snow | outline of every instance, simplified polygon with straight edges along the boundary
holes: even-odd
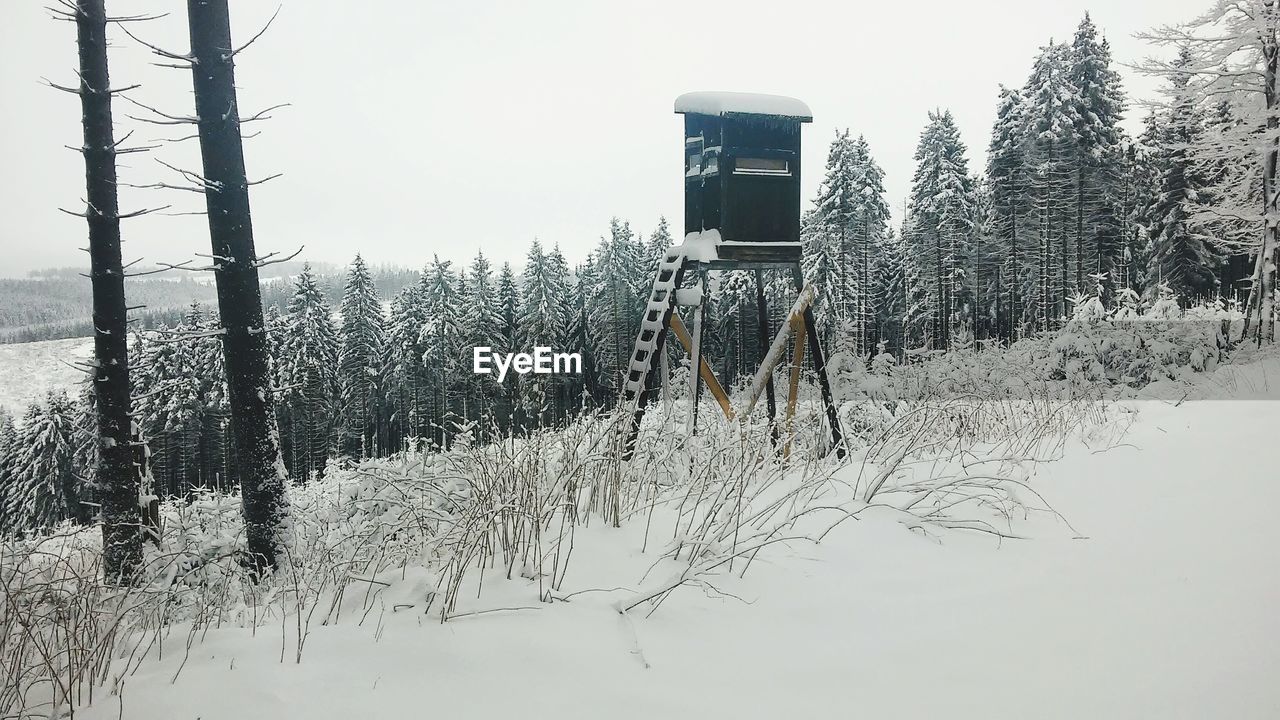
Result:
[[[85,377],[85,373],[70,363],[86,363],[93,359],[93,338],[71,338],[65,339],[13,344],[0,344],[0,407],[19,419],[29,403],[39,399],[50,389],[66,389],[74,395],[73,386]]]
[[[1280,408],[1276,402],[1127,403],[1133,424],[1120,442],[1101,443],[1087,435],[1069,441],[1060,459],[1042,465],[1033,485],[1071,524],[1039,512],[1017,519],[1022,541],[951,531],[915,532],[905,513],[877,506],[835,529],[822,544],[775,545],[760,554],[747,575],[719,573],[712,586],[681,588],[649,618],[642,606],[620,616],[614,605],[667,575],[661,567],[641,582],[656,553],[640,553],[645,521],[613,529],[599,522],[578,531],[569,578],[554,604],[530,602],[534,580],[499,581],[446,625],[423,615],[418,607],[433,581],[417,571],[386,577],[386,607],[357,622],[311,627],[300,664],[293,661],[297,632],[291,621],[271,632],[234,628],[212,629],[184,653],[181,629],[162,661],[145,661],[126,682],[123,698],[102,696],[79,717],[150,719],[272,717],[543,717],[576,718],[778,717],[1117,718],[1274,718],[1280,716],[1280,654],[1273,641],[1280,636],[1280,526],[1272,521],[1280,493],[1268,460]],[[835,479],[852,481],[856,465]]]
[[[711,262],[718,259],[717,247],[721,242],[721,236],[718,230],[712,229],[699,232],[688,233],[685,237],[681,248],[683,255],[687,260],[697,262]]]
[[[812,112],[804,102],[794,98],[776,95],[732,92],[703,91],[686,93],[677,98],[674,105],[675,112],[718,116],[731,113],[786,116],[796,118],[807,123],[812,120]]]
[[[676,290],[677,304],[683,306],[698,306],[702,304],[704,294],[702,285],[700,284],[693,287],[685,288],[679,288]]]

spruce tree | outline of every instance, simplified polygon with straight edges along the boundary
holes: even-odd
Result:
[[[1024,315],[1024,303],[1028,293],[1023,284],[1033,276],[1035,268],[1024,268],[1032,240],[1028,219],[1031,213],[1030,169],[1027,154],[1027,122],[1024,116],[1027,109],[1018,90],[1002,87],[997,115],[987,153],[987,183],[990,193],[990,216],[988,225],[989,253],[1001,255],[999,269],[1001,280],[997,301],[1004,309],[1002,318],[996,318],[1001,337],[1015,339],[1021,335],[1023,326],[1031,319]]]
[[[528,254],[523,274],[519,321],[521,347],[530,349],[540,346],[555,348],[565,345],[567,285],[563,272],[543,250],[540,241],[534,240]],[[552,376],[526,375],[520,382],[527,421],[545,424],[554,419],[555,388]]]
[[[468,356],[477,347],[501,347],[503,324],[498,285],[489,262],[482,252],[478,252],[471,265],[462,308],[461,329],[463,358],[462,370],[467,388],[469,417],[478,420],[483,419],[494,420],[495,404],[498,397],[498,385],[491,376],[474,374],[470,369],[472,357]],[[482,428],[487,427],[487,422],[482,424]]]
[[[424,351],[421,359],[429,378],[428,391],[432,437],[440,448],[448,447],[453,437],[452,431],[457,419],[454,413],[462,406],[458,397],[461,359],[459,279],[450,261],[442,261],[436,256],[424,273],[421,299],[427,320],[418,339]],[[470,372],[470,357],[464,368]]]
[[[390,414],[391,425],[394,429],[394,447],[403,447],[412,439],[426,439],[429,434],[429,401],[428,390],[429,380],[423,360],[425,349],[420,340],[426,323],[424,278],[420,276],[418,282],[402,289],[393,299],[391,306],[385,365],[391,389],[393,408]]]
[[[1161,287],[1167,287],[1185,301],[1216,290],[1216,273],[1221,257],[1211,240],[1196,231],[1189,220],[1200,191],[1207,183],[1190,151],[1204,130],[1204,113],[1189,90],[1190,74],[1182,74],[1170,78],[1170,104],[1160,137],[1158,162],[1160,166],[1159,190],[1148,213],[1151,225],[1148,231],[1150,246],[1147,279],[1147,293],[1153,298]],[[1185,65],[1191,62],[1190,53],[1184,50],[1176,62]]]
[[[503,262],[497,281],[497,298],[499,317],[499,324],[495,339],[495,347],[505,353],[515,352],[521,335],[520,318],[520,288],[510,264]],[[513,378],[509,377],[496,391],[500,400],[500,408],[498,412],[500,427],[507,432],[521,425],[519,396],[519,376]]]
[[[13,536],[18,529],[18,514],[16,504],[20,496],[15,471],[15,455],[18,449],[17,431],[12,418],[4,409],[0,407],[0,540]]]
[[[24,417],[17,441],[19,450],[16,458],[19,498],[16,508],[19,528],[30,531],[47,531],[66,518],[87,524],[92,515],[89,506],[81,502],[84,488],[79,485],[74,470],[75,440],[75,407],[64,391],[49,391],[41,402],[32,404]]]
[[[1075,33],[1070,53],[1070,84],[1073,90],[1074,147],[1075,225],[1075,285],[1077,292],[1086,291],[1086,274],[1113,273],[1120,248],[1120,217],[1118,208],[1124,136],[1120,123],[1124,108],[1124,96],[1119,75],[1111,67],[1110,47],[1105,39],[1099,40],[1097,29],[1087,13]]]
[[[913,177],[909,205],[912,223],[909,232],[904,235],[909,262],[919,273],[920,310],[928,326],[916,329],[917,334],[932,348],[950,347],[951,333],[972,301],[966,283],[966,272],[973,241],[974,190],[965,155],[966,149],[950,111],[929,113],[929,124],[922,133],[915,156],[917,167]]]
[[[342,320],[338,358],[340,424],[338,432],[338,448],[345,454],[363,458],[378,455],[381,449],[379,428],[383,414],[383,380],[382,369],[386,333],[381,301],[372,276],[361,256],[357,254],[348,272],[341,307]]]
[[[334,445],[334,430],[338,415],[339,389],[339,355],[340,343],[330,307],[324,297],[308,264],[298,276],[286,316],[281,345],[281,377],[287,383],[281,401],[290,451],[287,456],[291,476],[301,481],[324,473],[328,457]]]
[[[610,403],[620,394],[625,371],[639,327],[639,320],[646,289],[639,288],[652,282],[653,276],[643,279],[647,263],[641,263],[630,226],[614,217],[610,222],[610,234],[601,239],[592,257],[594,286],[588,299],[588,336],[591,342],[599,386]],[[567,293],[568,287],[563,283],[556,283],[554,292]]]

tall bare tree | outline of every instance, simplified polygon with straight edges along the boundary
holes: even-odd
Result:
[[[281,458],[258,273],[259,262],[254,243],[241,130],[234,75],[234,60],[240,50],[232,45],[227,0],[187,0],[191,50],[188,60],[192,67],[197,122],[203,169],[202,180],[211,240],[234,441],[239,472],[248,551],[255,571],[261,572],[276,565],[280,534],[287,511],[287,473]]]
[[[91,380],[96,402],[97,463],[95,481],[102,510],[104,572],[108,582],[129,583],[135,579],[142,561],[142,539],[140,519],[140,476],[132,458],[127,319],[117,186],[116,155],[123,151],[113,137],[112,95],[121,91],[110,88],[106,36],[108,22],[139,18],[107,18],[103,0],[79,0],[63,3],[63,9],[54,11],[63,19],[74,20],[77,30],[80,84],[77,89],[54,86],[80,96],[83,130],[82,152],[86,173],[86,207],[82,214],[88,225],[94,332],[94,360]]]

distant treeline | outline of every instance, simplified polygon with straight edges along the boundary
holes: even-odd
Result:
[[[91,287],[81,268],[49,268],[30,272],[25,279],[0,279],[0,344],[7,344],[92,336]],[[151,329],[179,324],[193,302],[215,305],[216,293],[212,278],[203,274],[180,270],[169,271],[130,278],[127,282],[128,303],[132,306],[144,306],[130,312],[134,329]],[[302,270],[303,260],[271,265],[263,269],[263,304],[284,311],[294,290],[293,278]],[[393,296],[406,286],[416,281],[418,273],[408,268],[385,266],[372,268],[375,284],[384,297]],[[344,283],[343,268],[327,263],[312,263],[318,285],[329,295],[340,296]],[[154,268],[134,267],[133,272],[150,272]]]

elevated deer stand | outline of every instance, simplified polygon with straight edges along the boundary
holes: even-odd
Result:
[[[813,120],[807,106],[797,100],[778,96],[731,93],[690,93],[677,98],[675,112],[685,115],[685,243],[668,251],[659,265],[627,372],[624,398],[632,412],[623,451],[625,459],[630,459],[646,407],[660,387],[670,393],[665,345],[670,329],[691,356],[691,407],[684,433],[694,435],[700,391],[704,382],[728,420],[748,417],[764,394],[775,446],[777,442],[776,403],[773,372],[785,353],[790,336],[795,336],[784,423],[787,440],[782,450],[788,456],[801,367],[807,347],[818,377],[835,450],[843,458],[842,435],[813,316],[814,289],[804,284],[801,266],[800,221],[800,125]],[[762,362],[754,375],[742,406],[736,412],[701,351],[707,276],[709,270],[753,270],[755,275]],[[770,345],[763,274],[779,270],[790,270],[798,297]],[[693,307],[693,327],[690,333],[675,311],[678,305]],[[696,276],[692,287],[683,287],[689,274]]]

